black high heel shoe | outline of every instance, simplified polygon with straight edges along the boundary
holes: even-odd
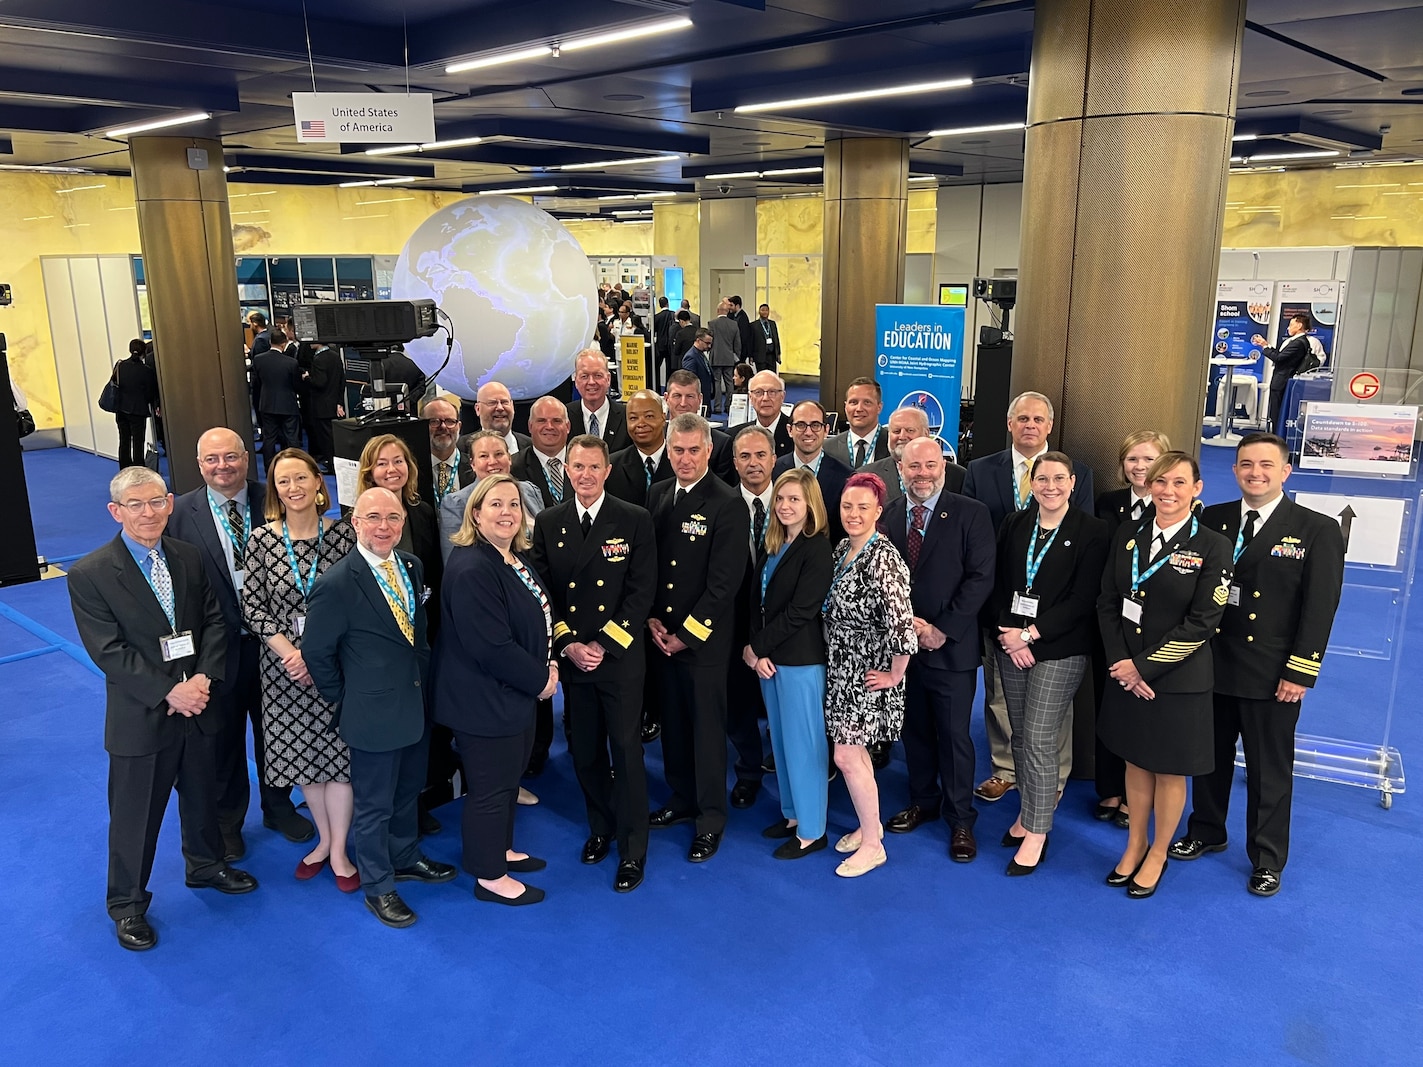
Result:
[[[1114,867],[1105,878],[1105,884],[1114,888],[1121,888],[1131,883],[1144,862],[1146,856],[1142,858],[1130,874],[1122,874]]]
[[[1011,834],[1011,827],[1005,833],[1000,842],[1001,846],[1005,848],[1015,848],[1021,845],[1025,837],[1015,836]]]
[[[1136,882],[1134,874],[1127,884],[1127,896],[1133,899],[1147,899],[1156,892],[1169,862],[1163,859],[1161,871],[1155,884],[1148,887],[1143,887]]]
[[[1033,873],[1045,861],[1049,838],[1045,836],[1038,860],[1034,865],[1023,865],[1018,863],[1015,858],[1010,860],[1005,872],[1007,876],[1025,876]]]

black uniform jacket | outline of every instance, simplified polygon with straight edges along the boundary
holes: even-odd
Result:
[[[1130,486],[1102,493],[1096,498],[1095,509],[1096,516],[1107,524],[1107,530],[1110,543],[1114,544],[1119,527],[1123,525],[1132,523],[1131,513],[1134,506],[1134,497]],[[1155,516],[1154,503],[1148,498],[1143,512],[1135,525],[1143,525]]]
[[[644,455],[634,445],[613,454],[610,459],[610,472],[605,485],[606,492],[620,500],[641,507],[646,508],[649,489]],[[664,448],[653,474],[652,485],[670,479],[674,476]]]
[[[676,634],[694,654],[725,658],[731,651],[733,605],[749,560],[747,510],[739,491],[728,486],[709,472],[682,497],[681,503],[675,502],[677,480],[654,484],[649,501],[658,551],[658,578],[651,616],[662,620],[668,631]]]

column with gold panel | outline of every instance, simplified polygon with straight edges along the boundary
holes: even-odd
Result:
[[[899,303],[903,300],[908,211],[909,141],[897,138],[848,138],[826,141],[824,161],[824,209],[820,375],[820,398],[828,410],[839,410],[847,382],[858,376],[875,374],[874,308],[877,303]]]
[[[1193,452],[1198,448],[1246,4],[1241,0],[1042,0],[1036,5],[1028,107],[1013,389],[1045,392],[1057,407],[1055,442],[1094,468],[1103,489],[1116,484],[1117,451],[1124,433],[1147,427],[1167,432],[1174,446]]]
[[[162,407],[173,488],[180,493],[202,484],[196,462],[196,439],[208,428],[221,425],[236,431],[251,447],[252,427],[241,328],[231,224],[221,142],[191,137],[139,136],[130,141],[138,221],[155,345]]]

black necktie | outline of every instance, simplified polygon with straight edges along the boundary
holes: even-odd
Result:
[[[764,552],[765,546],[764,538],[766,517],[766,507],[759,497],[753,500],[753,538],[758,555]]]
[[[866,457],[866,442],[861,440],[856,443],[854,461],[854,467],[858,468],[864,465]]]
[[[687,490],[683,488],[679,487],[676,492],[674,499],[674,506],[679,506],[682,500],[687,494]]]
[[[1254,510],[1250,510],[1246,512],[1245,523],[1242,533],[1242,547],[1249,545],[1252,541],[1256,531],[1256,524],[1260,516],[1258,512]]]
[[[242,570],[244,565],[245,545],[243,541],[244,525],[244,517],[239,504],[234,498],[228,501],[229,524],[231,528],[233,548],[233,560],[234,570]]]
[[[645,458],[646,480],[646,489],[649,490],[655,473],[655,467],[651,456]]]
[[[591,512],[585,511],[582,517],[581,524],[582,533],[585,538],[588,536],[592,523],[592,519]]]

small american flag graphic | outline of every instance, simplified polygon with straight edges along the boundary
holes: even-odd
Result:
[[[300,121],[300,133],[302,139],[323,139],[325,136],[325,125],[324,120],[316,120],[312,121]]]

